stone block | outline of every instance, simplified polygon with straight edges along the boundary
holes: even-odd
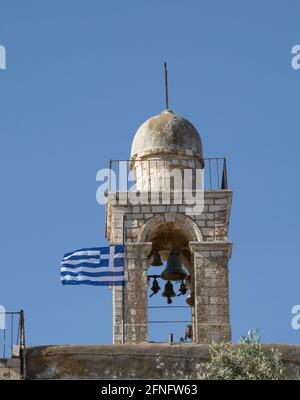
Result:
[[[228,204],[228,200],[225,198],[223,199],[215,199],[214,202],[216,205],[226,205]]]
[[[226,209],[226,206],[224,205],[209,205],[209,212],[218,212],[222,211]]]

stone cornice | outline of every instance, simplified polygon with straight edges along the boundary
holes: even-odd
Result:
[[[231,257],[232,247],[232,242],[230,241],[209,241],[205,242],[190,242],[189,245],[190,249],[192,253],[199,252],[199,253],[209,251],[223,251],[225,256],[226,255],[229,259]]]

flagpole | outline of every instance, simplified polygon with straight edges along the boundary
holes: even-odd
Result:
[[[124,283],[122,286],[122,344],[125,344],[125,283],[126,283],[124,279]],[[122,236],[124,249],[124,277],[125,275],[126,255],[125,248],[125,223],[126,213],[124,213],[123,218],[123,232]]]

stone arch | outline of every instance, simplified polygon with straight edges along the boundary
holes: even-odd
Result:
[[[167,212],[162,214],[155,216],[151,218],[143,225],[138,234],[137,242],[150,242],[152,238],[154,233],[157,232],[158,228],[166,224],[167,223],[174,224],[174,227],[178,228],[182,233],[184,233],[188,241],[199,242],[203,242],[203,237],[202,233],[200,229],[194,221],[188,216],[184,214],[180,213],[169,213]]]
[[[152,243],[152,250],[148,257],[149,265],[150,267],[150,259],[155,249],[160,248],[160,253],[162,260],[166,261],[170,252],[166,248],[170,249],[171,246],[181,251],[180,252],[182,262],[191,272],[191,256],[189,248],[189,242],[203,242],[203,237],[199,228],[196,224],[190,217],[180,213],[163,213],[150,218],[141,228],[137,238],[137,242],[143,243],[145,242]]]

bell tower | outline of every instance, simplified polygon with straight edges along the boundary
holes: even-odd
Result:
[[[106,236],[110,244],[125,244],[125,286],[112,288],[113,304],[113,343],[135,344],[148,342],[148,294],[149,278],[148,269],[150,265],[160,265],[161,261],[168,261],[167,266],[160,276],[169,287],[176,282],[186,288],[187,303],[192,307],[192,322],[191,331],[192,341],[196,343],[206,343],[231,341],[231,332],[229,314],[228,275],[228,262],[231,255],[232,244],[227,238],[232,196],[227,184],[226,160],[221,158],[203,158],[201,139],[196,129],[188,120],[168,110],[168,103],[166,109],[160,114],[150,118],[139,127],[133,139],[130,159],[126,161],[110,161],[111,174],[115,175],[111,182],[119,181],[121,172],[128,167],[134,185],[130,188],[115,189],[111,183],[107,194],[106,215]],[[192,199],[198,199],[196,206],[192,203]]]

